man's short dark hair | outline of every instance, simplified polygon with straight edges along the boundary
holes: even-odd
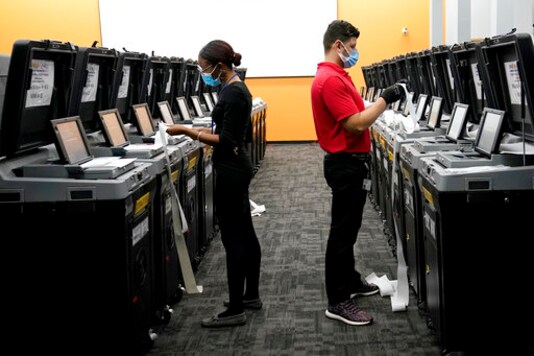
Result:
[[[324,35],[323,39],[323,43],[325,52],[327,52],[333,43],[338,40],[345,42],[351,38],[354,37],[358,38],[360,34],[359,30],[347,21],[341,20],[335,20],[330,23]]]

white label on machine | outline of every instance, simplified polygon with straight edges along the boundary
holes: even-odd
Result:
[[[506,62],[504,63],[507,80],[508,84],[508,88],[510,96],[511,104],[520,105],[521,103],[521,81],[518,69],[517,62],[513,61],[511,62]]]
[[[436,239],[435,232],[435,221],[425,212],[423,217],[424,219],[424,223],[425,227],[430,233],[433,238]]]
[[[451,90],[454,90],[454,78],[452,74],[451,68],[451,64],[449,59],[446,59],[446,65],[448,73],[448,74],[450,81]]]
[[[30,89],[27,90],[25,107],[49,106],[51,102],[54,85],[54,62],[49,60],[44,60],[32,59],[31,69],[32,69]]]
[[[475,86],[476,93],[478,101],[482,99],[482,84],[478,68],[477,63],[472,63],[471,66],[472,74]]]
[[[195,84],[195,92],[197,93],[199,89],[200,81],[200,77],[199,75]]]
[[[187,70],[184,74],[184,80],[182,84],[182,88],[184,92],[186,91],[188,76]]]
[[[171,92],[171,88],[172,80],[173,71],[171,68],[169,71],[169,75],[168,80],[166,84],[166,86],[165,93],[168,94]]]
[[[196,176],[195,176],[191,178],[190,178],[187,183],[187,191],[188,193],[194,189],[196,185]]]
[[[93,102],[96,100],[96,96],[98,87],[99,75],[99,65],[95,63],[88,63],[87,68],[87,77],[85,86],[84,86],[82,95],[81,102]]]
[[[210,163],[206,165],[205,170],[205,175],[204,173],[205,178],[209,177],[212,173],[212,164]]]
[[[362,189],[367,190],[365,191],[370,191],[371,189],[371,180],[369,179],[364,178],[363,180],[363,184]]]
[[[147,216],[146,218],[134,227],[132,231],[132,246],[134,246],[148,233],[149,229],[149,220]]]
[[[152,67],[149,72],[149,81],[147,87],[148,96],[152,95],[151,94],[151,91],[153,83],[153,75],[154,71]]]
[[[425,228],[429,230],[430,228],[430,216],[425,212],[424,211],[423,219]]]
[[[405,207],[406,207],[411,211],[413,211],[413,200],[412,195],[409,189],[405,188],[404,191]]]
[[[125,65],[122,70],[123,74],[121,83],[118,92],[118,96],[116,97],[120,99],[122,98],[126,98],[128,94],[128,90],[130,78],[131,67],[127,65]]]
[[[165,214],[168,214],[172,209],[172,205],[171,196],[166,196],[165,199]]]

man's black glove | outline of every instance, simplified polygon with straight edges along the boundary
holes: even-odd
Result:
[[[400,84],[404,82],[400,81],[385,89],[382,93],[380,97],[381,97],[385,100],[386,104],[390,104],[399,100],[405,97],[405,92],[403,88],[402,88]]]

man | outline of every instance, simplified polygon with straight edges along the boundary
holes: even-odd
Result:
[[[311,89],[312,107],[316,132],[320,146],[326,153],[324,159],[324,173],[326,181],[332,191],[331,223],[327,246],[325,262],[325,277],[328,305],[325,313],[327,317],[341,321],[351,325],[366,325],[372,323],[372,317],[355,305],[354,297],[372,295],[379,291],[378,287],[363,281],[360,274],[355,268],[354,247],[361,224],[366,197],[370,143],[369,128],[384,111],[389,104],[400,99],[403,94],[402,88],[397,84],[385,89],[379,99],[366,109],[363,100],[356,89],[350,75],[343,69],[352,67],[358,61],[357,40],[360,34],[359,30],[346,21],[336,20],[329,25],[324,35],[323,42],[325,53],[325,60],[319,64]]]

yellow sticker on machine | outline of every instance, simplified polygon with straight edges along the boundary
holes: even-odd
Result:
[[[381,146],[385,148],[386,144],[385,145],[385,141],[383,137],[380,137],[379,139]]]
[[[141,211],[149,204],[150,196],[150,192],[148,192],[142,196],[136,201],[134,214],[138,214]]]
[[[189,160],[188,169],[188,170],[192,170],[196,165],[197,161],[197,157],[195,157],[197,156],[193,157]]]
[[[171,172],[171,176],[172,182],[176,182],[176,181],[178,178],[179,170],[175,170]]]
[[[390,149],[388,149],[388,157],[390,161],[393,161],[393,151]]]
[[[402,172],[406,180],[410,180],[410,176],[408,170],[406,168],[402,167],[401,168]]]
[[[434,207],[432,194],[431,193],[429,190],[424,187],[422,187],[422,191],[425,198],[432,207]]]

